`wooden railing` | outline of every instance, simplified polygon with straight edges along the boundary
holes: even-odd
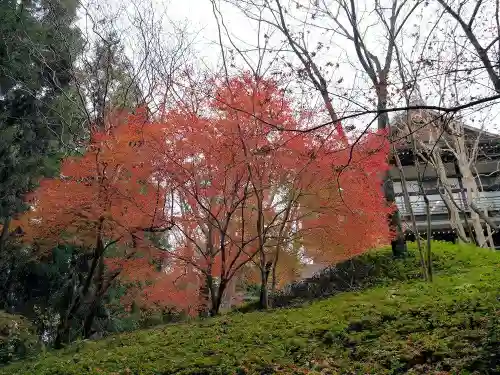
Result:
[[[489,211],[500,211],[500,191],[498,196],[480,197],[474,201],[477,207],[483,209],[485,208]],[[430,209],[431,215],[444,214],[448,213],[447,207],[442,199],[429,199]],[[412,201],[411,204],[414,215],[426,215],[426,206],[423,197],[419,196],[417,201]],[[410,214],[406,208],[402,200],[398,200],[397,205],[401,215],[406,216]],[[467,212],[470,212],[470,207],[461,199],[455,201],[459,207]]]

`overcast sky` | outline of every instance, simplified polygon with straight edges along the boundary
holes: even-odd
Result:
[[[217,24],[210,0],[145,0],[144,5],[149,1],[153,2],[157,19],[164,18],[165,30],[174,27],[187,25],[191,37],[195,42],[194,47],[196,51],[195,60],[201,65],[213,68],[221,65],[221,54],[218,40],[219,36]],[[308,36],[309,45],[314,45],[319,41],[327,42],[332,48],[324,52],[320,59],[340,65],[331,75],[332,85],[329,89],[336,92],[346,92],[356,97],[373,89],[362,69],[350,42],[340,37],[328,39],[319,32],[313,30]],[[224,24],[239,48],[249,48],[257,45],[258,35],[256,23],[243,16],[238,10],[222,1],[218,1]],[[375,23],[371,9],[373,0],[357,0],[358,9],[367,11],[363,19],[364,24],[369,27],[366,38],[373,51],[383,57],[382,25]],[[408,33],[419,31],[424,34],[434,25],[438,8],[432,8],[432,4],[420,13],[408,21]],[[475,122],[467,121],[471,126],[486,120],[486,129],[497,132],[500,127],[499,104],[492,108],[474,114],[470,110],[466,117],[475,118]],[[98,7],[99,12],[105,9],[109,13],[114,14],[116,7],[123,8],[125,3],[121,1],[104,2],[97,0],[89,0],[98,2],[91,4]],[[439,104],[434,94],[438,89],[423,79],[420,83],[424,96],[428,96],[428,104]],[[348,101],[333,101],[340,114],[355,110],[360,110]],[[462,87],[463,92],[470,91],[469,95],[484,93],[484,86],[481,84],[476,87]],[[129,4],[127,10],[118,23],[122,25],[127,23],[126,13],[132,13],[138,10]],[[133,37],[127,38],[131,31],[127,28],[122,36],[125,43],[133,44]],[[367,118],[359,118],[349,123],[363,128]],[[272,36],[273,44],[278,44],[283,37],[277,33]],[[409,44],[403,46],[408,54],[415,53]],[[229,42],[225,38],[224,43],[228,46]],[[261,42],[263,33],[261,29]]]

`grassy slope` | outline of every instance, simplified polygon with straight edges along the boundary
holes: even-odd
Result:
[[[246,314],[231,314],[219,318],[188,324],[180,324],[115,336],[101,341],[76,344],[63,351],[49,353],[32,362],[22,362],[0,370],[0,374],[20,375],[127,374],[155,375],[164,374],[329,374],[402,373],[441,374],[500,373],[500,254],[486,250],[435,243],[437,273],[433,285],[416,280],[391,281],[381,275],[379,285],[363,291],[345,293],[304,307]],[[391,278],[403,279],[406,272],[417,267],[416,259],[412,258],[403,263],[385,264],[387,270],[392,270]],[[386,252],[374,256],[386,257]],[[366,259],[374,259],[373,254]]]

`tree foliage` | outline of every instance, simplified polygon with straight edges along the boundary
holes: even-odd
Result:
[[[2,42],[0,46],[0,156],[0,214],[3,229],[0,241],[0,250],[6,242],[11,217],[27,208],[23,203],[24,195],[35,187],[39,177],[46,175],[53,175],[57,170],[60,151],[64,143],[72,138],[73,125],[70,120],[71,113],[59,113],[65,107],[64,103],[69,86],[71,82],[73,61],[79,50],[79,34],[73,25],[76,9],[76,1],[1,1],[0,10]]]
[[[136,115],[133,122],[123,119],[117,114],[109,133],[94,133],[91,143],[83,156],[67,158],[63,163],[60,178],[42,180],[37,190],[29,196],[31,210],[23,216],[20,224],[25,230],[25,238],[39,248],[42,253],[62,243],[78,246],[88,250],[85,255],[88,264],[85,273],[74,283],[77,290],[70,300],[66,319],[61,319],[60,335],[67,335],[72,317],[83,307],[89,309],[86,315],[88,320],[84,328],[86,337],[91,334],[92,324],[96,310],[113,281],[131,258],[141,255],[147,232],[166,231],[169,224],[164,211],[163,190],[159,183],[155,184],[151,182],[152,175],[150,150],[142,145],[141,141],[144,116]]]
[[[262,291],[261,304],[266,308],[269,276],[272,271],[273,287],[297,276],[305,256],[328,263],[346,258],[389,239],[389,234],[385,221],[392,208],[386,206],[382,198],[379,173],[385,169],[386,139],[375,134],[366,135],[351,152],[342,142],[328,134],[297,133],[283,130],[299,128],[301,119],[295,116],[291,102],[276,82],[242,75],[228,81],[214,80],[212,98],[200,104],[206,114],[200,114],[182,106],[164,112],[158,119],[147,121],[138,115],[131,115],[122,131],[136,133],[140,127],[141,150],[148,150],[150,159],[146,153],[134,152],[134,163],[141,159],[141,179],[153,178],[157,182],[156,199],[170,216],[173,223],[172,231],[149,237],[149,246],[160,251],[163,259],[159,268],[165,271],[148,287],[142,287],[143,300],[170,305],[174,296],[191,310],[208,301],[212,313],[218,312],[232,278],[257,272]],[[129,280],[134,282],[151,276],[150,271],[138,278],[137,260],[127,260],[130,266]],[[362,236],[347,236],[355,228]],[[146,213],[157,208],[144,205]],[[115,201],[110,207],[118,208]]]
[[[367,134],[347,149],[344,140],[327,132],[318,133],[298,132],[308,115],[295,112],[292,101],[275,81],[255,78],[247,73],[225,80],[216,78],[212,82],[213,94],[200,102],[196,113],[189,105],[165,109],[158,117],[151,117],[146,108],[139,108],[133,113],[117,111],[108,114],[103,130],[93,132],[90,143],[83,155],[68,157],[63,161],[59,177],[42,180],[38,189],[27,197],[31,209],[15,224],[23,230],[23,239],[41,259],[63,244],[79,250],[74,254],[72,272],[66,273],[65,289],[60,295],[57,313],[60,317],[54,336],[56,346],[80,336],[90,337],[99,330],[95,323],[105,313],[107,303],[114,304],[119,300],[125,312],[149,309],[164,313],[196,315],[204,311],[213,314],[243,298],[238,292],[250,280],[260,285],[259,304],[264,309],[269,305],[268,293],[298,277],[302,266],[309,260],[329,264],[351,257],[391,239],[385,218],[394,208],[385,205],[380,175],[386,170],[387,138],[377,133]]]

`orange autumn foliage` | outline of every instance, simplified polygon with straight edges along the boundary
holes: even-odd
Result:
[[[56,243],[65,242],[92,247],[100,237],[110,249],[106,255],[108,272],[119,272],[122,282],[142,285],[125,296],[123,303],[129,305],[134,301],[144,306],[175,307],[192,313],[207,302],[214,313],[220,309],[225,289],[234,277],[256,277],[271,262],[278,287],[297,277],[305,257],[329,264],[355,255],[390,239],[386,218],[392,208],[386,206],[381,189],[380,172],[387,168],[386,159],[388,148],[384,134],[366,134],[351,149],[333,128],[313,133],[292,131],[301,128],[301,117],[295,113],[292,102],[274,81],[254,78],[246,74],[229,79],[213,81],[213,99],[203,103],[203,115],[182,106],[166,111],[159,118],[151,119],[140,109],[133,115],[111,117],[107,132],[94,134],[89,148],[82,157],[64,160],[60,179],[44,180],[31,198],[34,207],[23,219],[27,239],[48,249]],[[151,260],[159,261],[161,272],[156,271]]]
[[[109,130],[108,134],[94,133],[90,145],[83,156],[66,158],[63,162],[59,178],[42,180],[38,189],[27,198],[33,207],[22,219],[27,240],[35,241],[46,248],[62,242],[93,247],[97,237],[103,237],[108,243],[112,241],[129,244],[142,240],[144,230],[165,228],[170,222],[163,209],[165,192],[163,188],[150,180],[153,175],[150,149],[143,144],[143,127],[146,121],[142,114],[131,116],[122,124]]]
[[[291,131],[301,127],[300,119],[295,116],[292,104],[276,82],[268,80],[256,80],[248,74],[231,79],[214,82],[214,100],[208,101],[205,116],[183,107],[164,113],[161,119],[152,123],[155,152],[156,174],[175,191],[172,202],[174,223],[168,256],[185,263],[205,277],[218,279],[224,287],[242,267],[249,276],[248,269],[263,269],[269,261],[277,263],[276,271],[279,285],[291,280],[299,273],[303,256],[330,263],[353,256],[369,248],[388,241],[390,236],[386,218],[392,208],[385,205],[381,187],[380,172],[387,168],[386,160],[388,145],[383,134],[368,134],[362,137],[352,149],[331,132],[313,133]]]

